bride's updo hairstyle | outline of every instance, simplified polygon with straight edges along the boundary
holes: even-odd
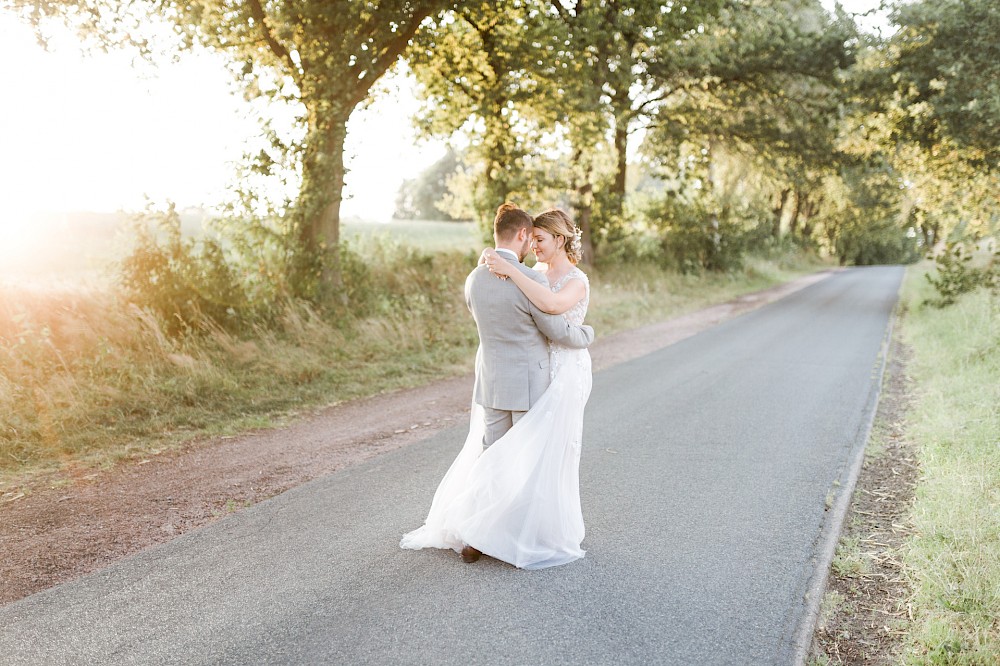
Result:
[[[543,229],[556,237],[562,237],[564,241],[563,246],[570,262],[575,265],[582,259],[582,234],[568,215],[560,209],[552,209],[541,213],[534,218],[534,226]]]

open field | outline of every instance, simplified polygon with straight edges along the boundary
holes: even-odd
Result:
[[[29,221],[27,227],[16,231],[0,228],[0,284],[42,283],[50,285],[86,283],[95,286],[107,284],[113,275],[114,263],[126,254],[131,245],[129,230],[132,218],[129,213],[95,213],[79,212],[41,214]],[[347,218],[343,224],[343,236],[350,244],[363,246],[374,239],[395,241],[424,250],[472,251],[482,245],[477,227],[471,222],[404,221],[399,220],[383,223]],[[196,208],[180,212],[182,232],[187,236],[196,236],[204,233],[205,213]]]

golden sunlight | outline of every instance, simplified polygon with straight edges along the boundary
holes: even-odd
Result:
[[[0,63],[0,89],[15,92],[0,103],[0,127],[4,127],[0,166],[0,277],[64,256],[52,249],[70,237],[93,232],[92,223],[78,229],[81,212],[109,213],[143,208],[147,197],[154,202],[174,201],[180,207],[211,207],[220,203],[247,140],[260,132],[247,104],[233,89],[221,56],[204,52],[185,54],[178,63],[154,66],[133,63],[125,53],[83,55],[73,33],[57,34],[48,52],[40,47],[30,29],[10,15],[0,14]],[[393,213],[396,193],[403,179],[414,176],[444,153],[443,143],[435,141],[418,146],[410,120],[417,107],[411,80],[405,72],[388,77],[382,86],[385,92],[352,117],[345,154],[349,169],[344,207],[345,216],[387,222]]]

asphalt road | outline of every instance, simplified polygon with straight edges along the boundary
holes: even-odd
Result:
[[[880,351],[897,297],[902,269],[881,267],[847,270],[782,300],[652,354],[597,373],[586,419],[581,484],[587,530],[587,558],[563,567],[529,573],[489,559],[467,566],[451,551],[401,551],[399,536],[421,523],[436,485],[463,441],[462,427],[315,481],[71,583],[32,596],[0,609],[0,662],[7,664],[662,664],[790,664],[795,656],[795,635],[805,615],[807,591],[815,573],[830,502],[862,448],[876,395]]]

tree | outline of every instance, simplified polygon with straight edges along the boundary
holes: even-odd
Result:
[[[853,26],[842,17],[830,18],[815,0],[733,0],[717,16],[705,24],[705,38],[687,40],[668,57],[661,58],[650,64],[650,74],[658,79],[665,94],[652,123],[652,150],[672,156],[685,141],[699,147],[707,166],[704,178],[708,195],[716,189],[715,158],[722,148],[756,162],[758,172],[766,173],[773,189],[771,235],[779,238],[785,219],[792,234],[813,228],[807,221],[819,211],[821,182],[844,159],[835,146],[843,97],[842,72],[854,62],[850,45],[856,36]]]
[[[1000,8],[994,0],[920,0],[899,5],[892,18],[900,27],[888,44],[889,66],[887,74],[895,85],[900,105],[908,112],[899,118],[903,130],[918,139],[932,151],[941,140],[950,140],[958,147],[972,151],[970,159],[980,158],[990,169],[996,169],[1000,158],[1000,42],[996,39],[1000,31]]]
[[[343,153],[347,122],[356,107],[366,100],[375,82],[395,63],[425,19],[448,5],[442,0],[317,1],[265,0],[132,0],[124,3],[111,0],[68,0],[58,3],[43,3],[32,0],[5,0],[5,5],[35,25],[39,38],[44,40],[47,23],[56,19],[77,26],[86,37],[104,48],[131,47],[148,56],[158,36],[147,28],[155,17],[170,23],[180,49],[198,44],[226,53],[233,65],[232,70],[248,98],[268,97],[298,104],[302,138],[290,143],[274,140],[273,149],[291,151],[300,179],[299,194],[288,215],[298,257],[292,270],[296,273],[291,283],[303,294],[324,301],[344,297],[340,287],[339,259],[340,213],[345,171]],[[265,151],[260,160],[262,169],[281,161]]]
[[[402,219],[455,220],[450,211],[442,209],[441,205],[449,196],[449,181],[462,168],[455,150],[449,148],[444,156],[415,178],[404,181],[397,195],[395,217]]]
[[[1000,73],[1000,51],[994,36],[1000,27],[1000,13],[994,3],[984,0],[948,0],[941,2],[922,0],[899,6],[893,16],[899,30],[888,40],[871,45],[851,75],[852,112],[845,117],[848,150],[869,159],[879,155],[897,175],[897,187],[904,191],[901,214],[919,234],[925,248],[960,237],[976,238],[1000,232],[1000,205],[995,194],[1000,184]]]
[[[472,139],[465,156],[478,177],[472,204],[481,220],[491,219],[496,206],[528,188],[525,158],[535,152],[531,134],[537,130],[528,102],[538,93],[538,81],[531,75],[530,66],[535,54],[532,45],[536,38],[544,38],[533,28],[541,5],[530,0],[499,3],[475,2],[458,4],[455,10],[430,23],[407,52],[408,61],[420,85],[420,93],[426,103],[418,117],[418,126],[427,135],[448,137],[463,127]]]
[[[578,64],[579,82],[599,92],[597,108],[601,110],[610,129],[615,160],[611,190],[611,215],[621,218],[626,192],[628,137],[657,107],[667,92],[663,90],[661,81],[650,73],[653,67],[670,59],[669,53],[679,42],[696,37],[703,22],[714,14],[722,4],[719,0],[704,0],[693,3],[652,3],[639,0],[576,0],[572,2],[556,2],[552,5],[569,33],[569,44],[573,59]],[[574,152],[587,150],[587,146],[578,143]],[[590,138],[594,132],[584,130],[583,137]]]
[[[657,44],[670,44],[684,36],[696,34],[698,25],[721,1],[658,4],[631,0],[588,0],[545,2],[538,0],[510,0],[504,3],[464,3],[451,15],[423,33],[410,58],[428,103],[422,120],[430,133],[449,134],[463,126],[476,137],[471,155],[480,160],[484,185],[479,207],[483,213],[515,192],[540,188],[539,180],[565,180],[556,188],[570,193],[588,250],[591,243],[590,218],[597,198],[605,218],[621,219],[626,185],[627,139],[658,101],[645,72]],[[544,141],[555,134],[562,145],[546,167],[531,169],[549,149]],[[601,161],[610,146],[614,158],[605,192],[598,191],[603,175]]]

